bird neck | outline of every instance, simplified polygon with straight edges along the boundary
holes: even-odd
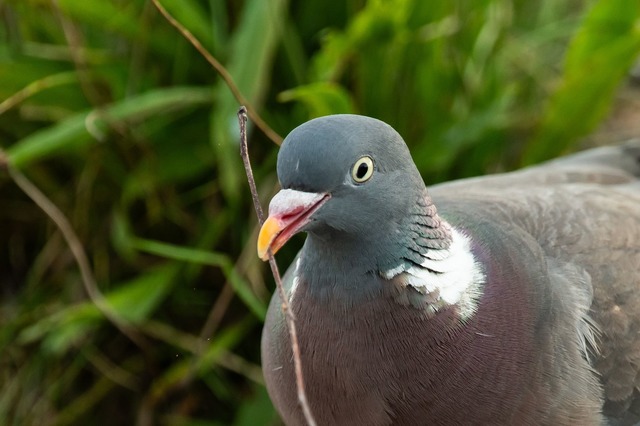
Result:
[[[382,276],[386,279],[407,290],[412,300],[419,305],[428,305],[427,310],[434,314],[440,310],[455,306],[460,318],[465,321],[476,312],[478,301],[482,293],[482,288],[486,280],[485,272],[478,261],[472,247],[472,239],[461,230],[450,228],[452,239],[448,247],[441,249],[429,249],[421,254],[421,264],[402,263],[391,269],[382,272]]]
[[[389,271],[403,272],[424,265],[426,253],[430,253],[436,260],[440,257],[450,257],[454,234],[451,226],[438,215],[436,208],[425,190],[413,202],[409,204],[404,212],[398,212],[399,220],[382,221],[381,228],[372,230],[364,235],[359,233],[357,239],[348,233],[335,230],[325,231],[321,233],[309,233],[302,252],[302,273],[308,281],[310,286],[317,288],[331,286],[335,283],[344,283],[344,276],[355,282],[365,281],[369,277],[374,276],[386,279]],[[363,288],[355,290],[361,294]]]

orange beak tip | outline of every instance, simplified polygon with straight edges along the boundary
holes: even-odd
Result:
[[[269,217],[263,224],[260,230],[257,242],[257,249],[258,255],[263,261],[267,261],[269,258],[269,249],[274,255],[278,248],[272,247],[273,242],[282,230],[283,226],[277,218],[273,217]]]

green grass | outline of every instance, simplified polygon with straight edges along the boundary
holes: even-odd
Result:
[[[49,424],[271,425],[278,422],[261,380],[259,350],[261,323],[274,285],[268,269],[255,255],[256,223],[238,149],[237,102],[223,81],[189,43],[160,15],[151,2],[140,0],[6,0],[0,7],[0,145],[11,164],[31,179],[68,217],[86,252],[98,286],[111,310],[143,339],[135,344],[89,299],[69,247],[51,220],[0,169],[0,306],[0,417],[6,425]],[[435,1],[406,0],[246,1],[162,0],[162,4],[228,69],[241,92],[281,136],[311,117],[334,113],[360,113],[385,120],[403,134],[427,183],[518,167],[569,152],[606,117],[621,83],[640,52],[640,8],[636,0],[543,0],[529,3],[521,0]],[[263,204],[276,189],[275,163],[277,147],[250,124],[250,151]],[[282,269],[296,254],[292,243],[278,255]]]

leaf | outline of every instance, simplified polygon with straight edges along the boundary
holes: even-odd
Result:
[[[132,245],[139,250],[149,253],[184,262],[199,263],[221,268],[225,275],[240,298],[251,310],[255,314],[258,319],[263,320],[266,314],[266,308],[265,303],[259,300],[252,291],[249,285],[237,272],[228,256],[221,254],[154,241],[137,238],[132,239]]]
[[[243,401],[238,409],[238,413],[234,422],[234,426],[247,426],[272,425],[277,418],[277,415],[264,386],[254,385],[253,393],[252,397]]]
[[[348,91],[337,84],[329,82],[318,82],[303,86],[299,86],[293,89],[282,92],[279,96],[279,100],[285,102],[298,101],[305,105],[309,112],[310,118],[333,114],[354,114],[356,109],[353,101]]]
[[[165,370],[163,374],[155,379],[150,388],[150,394],[154,397],[160,397],[170,390],[175,384],[180,382],[194,371],[198,376],[202,376],[211,371],[212,367],[223,353],[226,350],[230,350],[243,340],[244,337],[253,323],[249,318],[238,323],[231,325],[220,331],[206,348],[205,352],[194,360],[192,357],[182,357]]]
[[[89,112],[80,113],[55,125],[30,135],[8,148],[6,152],[12,165],[19,168],[24,167],[33,162],[53,154],[57,154],[64,150],[77,147],[95,141],[89,131],[88,126],[92,127],[94,132],[102,132],[107,125],[98,111],[94,110]],[[104,114],[113,120],[141,120],[159,114],[168,114],[178,109],[208,104],[211,100],[209,89],[196,87],[174,87],[153,90],[140,95],[122,100],[105,107]]]
[[[199,3],[193,0],[160,0],[161,3],[172,16],[185,27],[201,42],[203,46],[211,48],[212,44],[212,37],[211,24],[206,18],[208,14]]]
[[[61,354],[69,350],[71,346],[87,335],[105,320],[98,308],[91,302],[85,302],[76,305],[72,305],[44,318],[23,330],[18,337],[18,342],[24,344],[41,340],[44,348],[50,353]],[[165,265],[117,286],[117,289],[105,295],[106,300],[117,315],[128,322],[135,324],[145,320],[159,305],[167,294],[178,270],[176,265]]]
[[[233,46],[227,67],[241,93],[255,108],[259,108],[267,91],[272,68],[272,63],[280,33],[279,29],[283,27],[288,0],[251,0],[246,3],[240,23],[232,41]],[[244,186],[245,177],[239,157],[239,131],[236,113],[240,106],[226,86],[221,82],[216,91],[215,99],[217,108],[212,115],[211,141],[215,149],[220,177],[221,187],[230,204],[236,204]]]
[[[524,164],[535,163],[561,154],[579,138],[587,134],[603,119],[610,108],[612,99],[620,82],[628,71],[640,52],[640,4],[635,0],[600,0],[588,12],[581,27],[575,36],[567,53],[564,75],[558,90],[553,94],[536,136],[530,143],[524,157]]]
[[[153,50],[168,57],[173,55],[174,40],[177,35],[166,32],[154,31],[154,26],[141,24],[139,2],[116,2],[108,0],[93,0],[89,1],[75,0],[59,0],[59,6],[62,12],[74,19],[85,24],[90,27],[123,35],[128,38],[134,43],[149,44]],[[28,0],[36,6],[43,0]]]

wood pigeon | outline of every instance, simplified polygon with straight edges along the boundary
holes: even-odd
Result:
[[[378,120],[356,115],[333,115],[312,120],[294,129],[284,141],[278,155],[277,171],[282,190],[270,201],[269,216],[259,234],[258,253],[265,260],[296,233],[307,232],[305,244],[282,280],[296,322],[305,387],[311,410],[319,425],[632,425],[640,422],[640,141],[589,151],[515,172],[436,185],[428,191],[402,138],[392,127]],[[278,293],[271,300],[262,336],[262,362],[269,395],[286,425],[306,424],[297,398],[292,352]]]

